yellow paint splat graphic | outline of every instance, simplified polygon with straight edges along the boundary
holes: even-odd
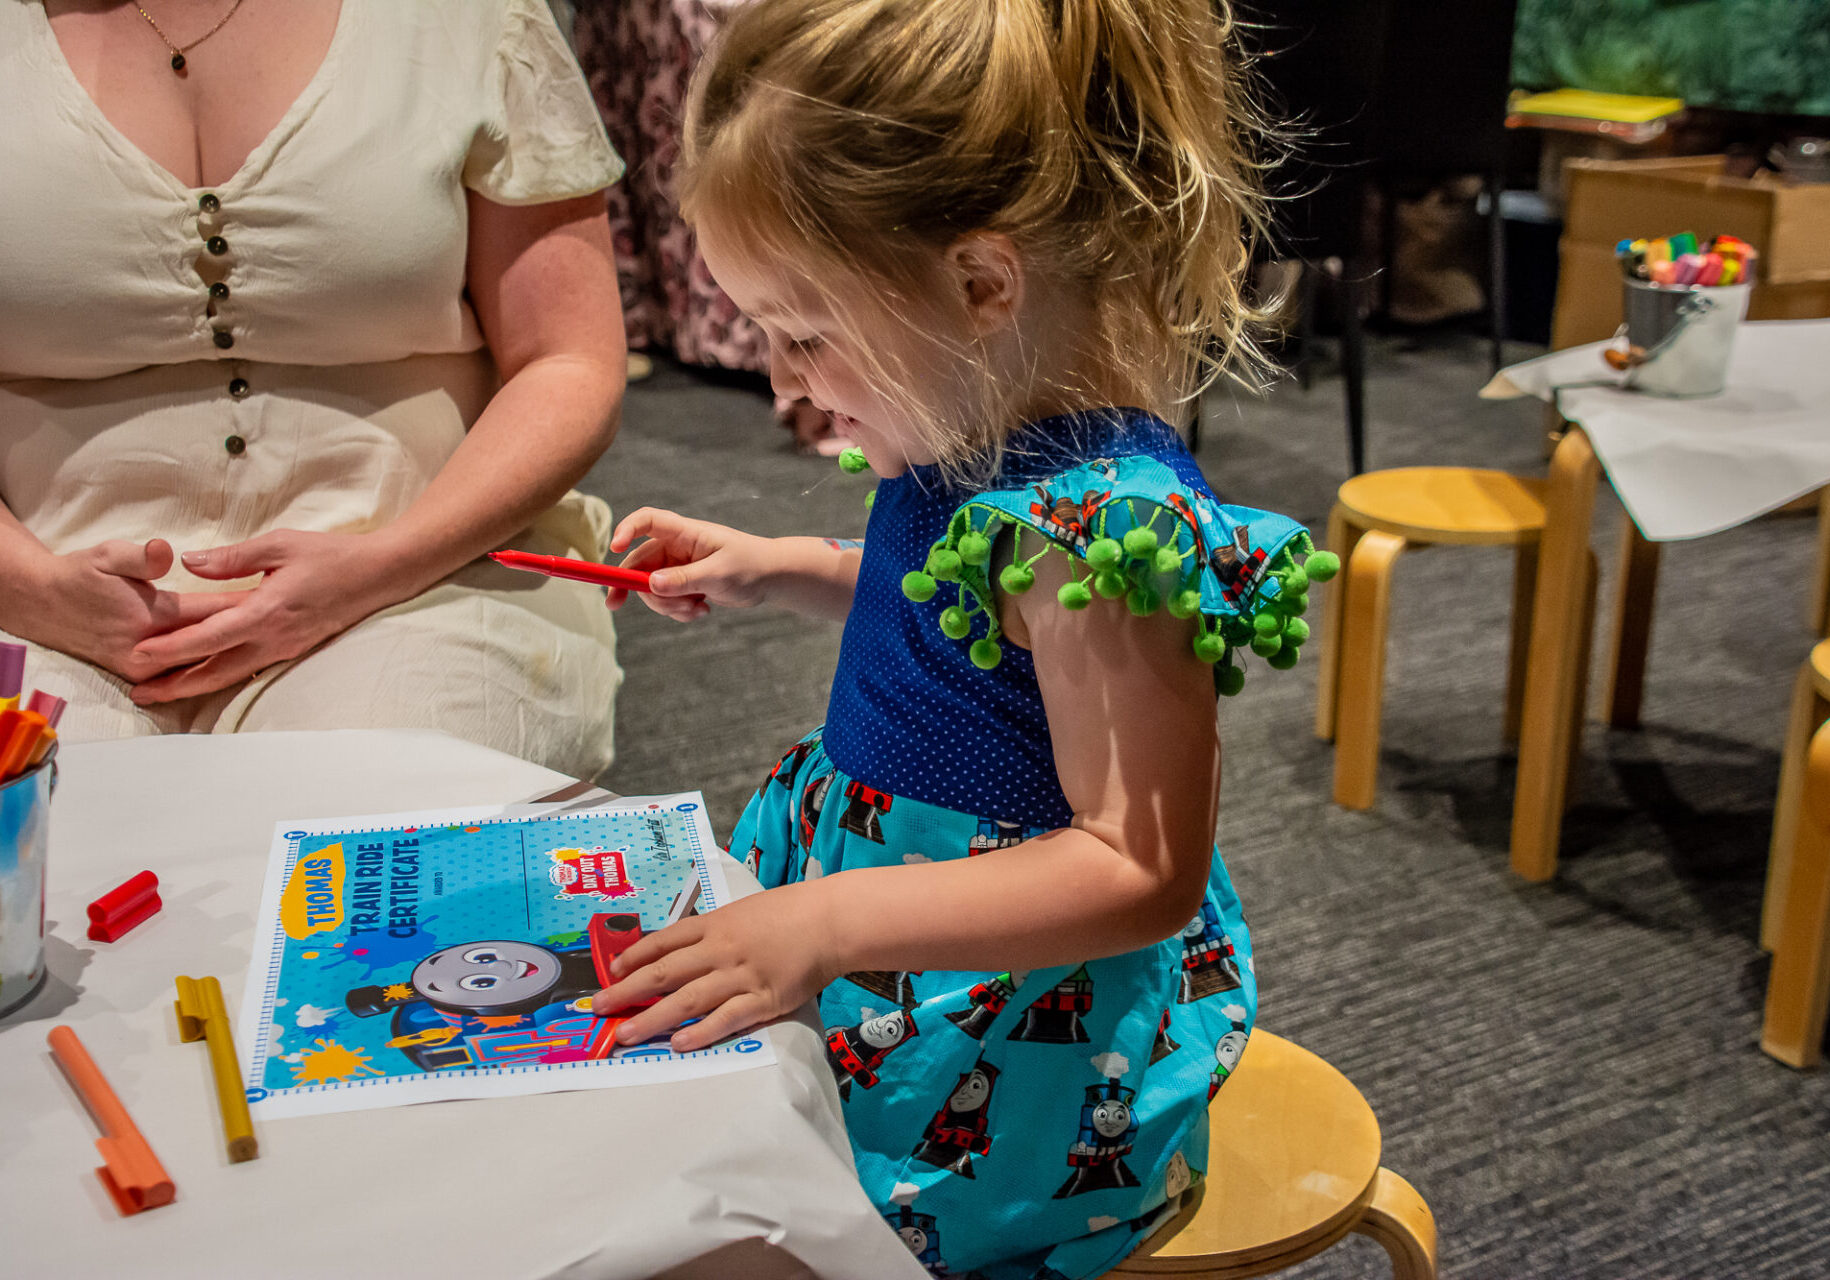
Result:
[[[316,1048],[302,1051],[292,1069],[295,1086],[345,1080],[361,1075],[385,1075],[384,1071],[372,1064],[364,1050],[352,1050],[338,1042],[320,1039],[314,1041]]]
[[[396,982],[388,985],[383,989],[383,998],[390,1002],[396,1002],[405,1001],[412,998],[414,993],[409,984]]]

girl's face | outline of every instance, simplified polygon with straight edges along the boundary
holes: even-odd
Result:
[[[849,296],[837,287],[820,288],[801,271],[745,253],[737,238],[723,233],[715,218],[705,218],[697,228],[699,248],[713,277],[735,303],[762,328],[770,343],[770,377],[776,394],[791,399],[805,398],[834,416],[838,432],[855,440],[878,475],[887,478],[936,460],[912,419],[914,408],[879,384],[889,379],[927,396],[956,382],[957,369],[944,360],[938,344],[920,337],[921,327],[939,324],[938,317],[901,315],[873,327],[870,351],[861,350],[855,322],[845,323],[834,309],[842,304],[853,316],[875,316],[880,310],[871,299]],[[928,406],[945,414],[947,407],[936,404]]]

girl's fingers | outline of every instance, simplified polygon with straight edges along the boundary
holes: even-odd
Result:
[[[770,1016],[762,999],[753,993],[743,992],[726,1000],[715,1009],[690,1026],[683,1027],[671,1037],[670,1046],[676,1053],[686,1053],[701,1049],[744,1032],[765,1022]]]
[[[729,972],[708,972],[681,987],[652,1006],[627,1019],[616,1031],[616,1040],[622,1044],[640,1043],[690,1019],[708,1015],[741,991]]]

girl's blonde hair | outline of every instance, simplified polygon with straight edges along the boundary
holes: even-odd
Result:
[[[1166,416],[1225,368],[1256,367],[1255,310],[1244,292],[1254,242],[1267,225],[1256,124],[1225,0],[754,0],[736,11],[699,71],[688,115],[680,200],[689,220],[711,214],[743,236],[750,250],[793,262],[813,281],[835,269],[870,281],[880,314],[903,314],[939,251],[971,231],[1008,235],[1030,270],[1084,291],[1096,318],[1092,344],[1106,376],[1139,405]],[[968,423],[929,423],[928,443],[942,462],[955,463],[998,443],[1010,424],[993,400]],[[884,370],[884,390],[919,408],[895,370]]]

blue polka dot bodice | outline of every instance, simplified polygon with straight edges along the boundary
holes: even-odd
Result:
[[[829,704],[823,743],[835,766],[871,787],[953,810],[1031,826],[1065,827],[1073,815],[1057,779],[1048,723],[1029,652],[1007,643],[998,666],[986,671],[970,662],[966,647],[947,638],[936,623],[942,599],[917,604],[902,593],[903,574],[922,566],[933,543],[944,536],[956,509],[980,491],[1017,490],[1094,457],[1145,456],[1163,463],[1185,487],[1211,498],[1213,493],[1173,428],[1141,410],[1123,408],[1044,419],[1013,434],[997,477],[978,490],[948,486],[934,467],[916,467],[877,486],[852,608],[847,620]]]

